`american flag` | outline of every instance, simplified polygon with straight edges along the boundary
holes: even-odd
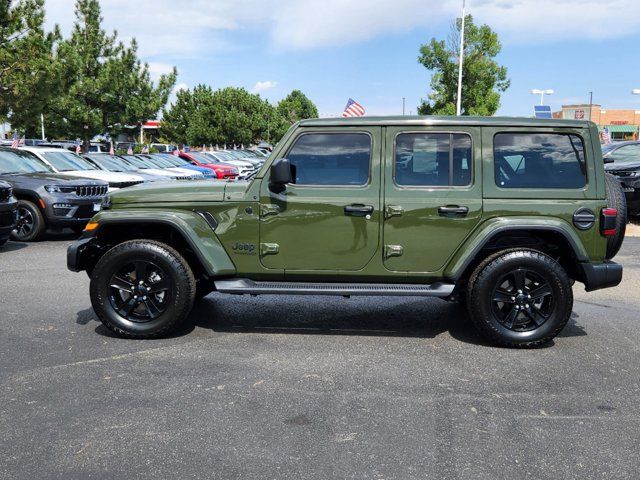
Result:
[[[19,147],[19,140],[18,133],[16,132],[14,132],[11,145],[11,148],[15,148],[14,149]]]
[[[127,155],[133,155],[133,150],[131,145],[130,144],[127,150]]]
[[[75,153],[77,154],[81,154],[81,142],[78,138],[75,142]]]
[[[178,156],[180,155],[180,152],[179,147],[177,147],[172,151],[173,155]]]
[[[114,146],[113,147],[113,142],[110,142],[109,156],[110,155],[115,155]]]
[[[149,152],[149,147],[150,146],[146,145],[142,148],[141,153],[144,154],[148,154]]]
[[[24,146],[26,142],[26,138],[24,134],[21,139],[20,138],[18,146]]]
[[[612,143],[610,133],[608,127],[606,127],[602,130],[601,135],[601,141],[606,145],[608,145]]]
[[[365,115],[365,109],[359,103],[355,101],[350,97],[347,104],[343,113],[342,112],[342,117],[360,117]]]

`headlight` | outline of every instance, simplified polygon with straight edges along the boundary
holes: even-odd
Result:
[[[106,195],[102,198],[101,205],[101,210],[107,210],[111,209],[112,205],[111,195]]]
[[[50,193],[62,193],[62,190],[60,186],[54,185],[47,185],[46,187],[45,185],[45,190]]]

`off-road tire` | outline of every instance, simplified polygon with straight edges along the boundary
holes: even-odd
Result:
[[[622,245],[625,235],[627,219],[627,207],[626,198],[622,186],[616,177],[609,173],[605,173],[606,199],[608,207],[617,209],[616,226],[616,234],[607,238],[606,259],[612,259],[618,253]]]
[[[17,205],[18,211],[25,210],[31,215],[32,221],[32,229],[26,234],[19,234],[17,230],[12,231],[11,238],[16,241],[31,242],[39,240],[42,236],[46,229],[46,223],[43,215],[39,207],[31,201],[25,200],[19,200]]]
[[[542,252],[528,249],[510,249],[493,254],[478,265],[470,277],[467,293],[467,308],[472,321],[481,334],[491,342],[500,346],[516,348],[528,348],[540,346],[552,340],[567,324],[573,308],[573,296],[570,279],[559,263]],[[537,328],[527,331],[515,331],[507,328],[499,321],[493,310],[493,292],[503,275],[520,268],[525,268],[543,277],[547,282],[553,294],[554,307],[548,319]]]
[[[161,242],[140,239],[127,241],[115,246],[103,255],[92,271],[90,286],[91,303],[101,322],[110,330],[121,337],[142,339],[160,337],[166,335],[180,326],[189,314],[193,306],[196,289],[196,281],[187,261],[174,249]],[[156,318],[144,323],[135,323],[120,315],[110,300],[110,283],[112,275],[121,267],[134,259],[152,261],[160,266],[167,274],[172,289],[172,301],[165,311]]]

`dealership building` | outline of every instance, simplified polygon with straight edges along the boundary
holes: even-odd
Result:
[[[553,113],[553,117],[560,119],[590,120],[596,123],[600,130],[607,128],[613,140],[636,140],[639,138],[640,124],[640,110],[626,109],[622,110],[616,109],[602,109],[601,105],[595,104],[577,104],[575,105],[563,105],[561,111]]]

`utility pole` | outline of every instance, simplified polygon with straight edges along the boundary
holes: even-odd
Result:
[[[402,100],[402,115],[405,116],[405,97],[403,97]]]
[[[593,94],[593,93],[594,92],[590,91],[590,95],[589,112],[589,116],[588,118],[590,122],[592,118]]]
[[[462,84],[463,56],[464,58],[464,44],[465,22],[465,12],[466,0],[463,0],[462,11],[461,34],[460,41],[459,64],[458,81],[457,96],[456,115],[459,116],[461,115],[461,106]]]

